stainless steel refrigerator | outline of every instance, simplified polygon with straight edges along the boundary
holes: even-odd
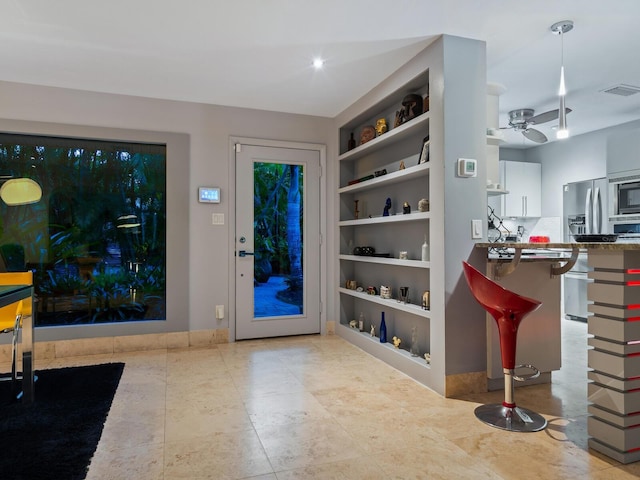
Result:
[[[591,180],[566,184],[563,188],[563,222],[564,242],[575,241],[573,235],[598,234],[604,234],[609,232],[607,201],[608,191],[608,181],[605,177]],[[567,318],[587,321],[587,285],[589,281],[587,277],[588,270],[586,254],[580,254],[575,266],[564,275],[564,311]]]

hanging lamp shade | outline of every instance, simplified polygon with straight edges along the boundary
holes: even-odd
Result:
[[[127,215],[123,215],[117,218],[117,228],[124,229],[138,228],[141,224],[138,220],[137,216],[133,214],[129,214]]]
[[[554,24],[550,28],[553,34],[560,35],[561,39],[561,61],[559,95],[560,104],[559,109],[559,123],[556,135],[558,139],[565,139],[569,137],[569,131],[567,125],[567,121],[565,104],[566,90],[564,68],[564,35],[573,29],[573,21],[569,20],[565,20]]]
[[[7,205],[12,206],[25,205],[39,202],[42,196],[42,190],[39,184],[30,178],[14,178],[6,181],[0,188],[0,197]]]

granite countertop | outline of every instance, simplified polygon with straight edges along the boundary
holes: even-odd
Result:
[[[591,250],[640,250],[640,243],[610,242],[600,242],[578,243],[573,242],[561,243],[532,243],[510,242],[493,243],[489,242],[480,242],[475,244],[475,248],[503,248],[526,249],[558,249],[571,250],[575,248]]]

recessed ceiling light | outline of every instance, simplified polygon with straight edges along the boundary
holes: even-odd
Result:
[[[320,58],[317,58],[313,60],[313,66],[317,69],[321,69],[324,65],[324,60]]]

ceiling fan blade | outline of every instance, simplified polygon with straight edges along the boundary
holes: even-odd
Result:
[[[522,131],[523,135],[528,139],[534,142],[539,143],[544,143],[548,141],[547,137],[541,132],[535,129],[529,128]]]
[[[527,123],[532,124],[540,124],[548,122],[554,120],[558,119],[559,113],[559,109],[548,111],[532,117],[528,119]],[[569,108],[564,108],[567,114],[573,111]]]

